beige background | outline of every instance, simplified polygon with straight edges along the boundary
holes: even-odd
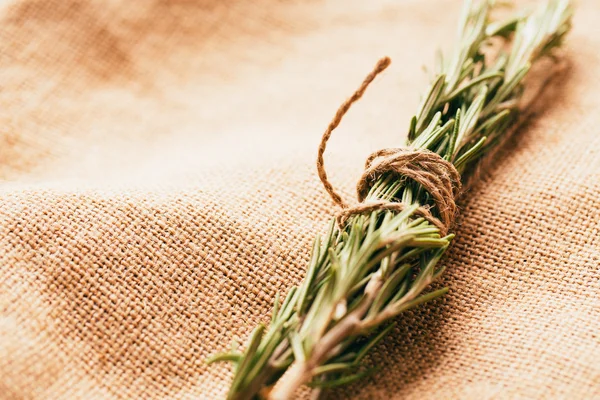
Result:
[[[394,62],[347,117],[331,142],[326,161],[333,180],[351,196],[365,157],[374,149],[402,145],[408,122],[429,79],[422,66],[431,64],[435,48],[452,44],[460,2],[447,0],[214,1],[204,0],[24,0],[3,2],[0,11],[0,284],[0,397],[10,399],[223,398],[229,378],[229,365],[205,366],[205,356],[227,347],[234,338],[244,339],[255,323],[267,319],[275,291],[284,291],[302,278],[312,238],[336,211],[319,184],[314,165],[319,137],[340,102],[350,94],[380,56],[389,55]],[[380,373],[341,392],[329,392],[330,398],[579,398],[600,397],[600,119],[600,4],[595,0],[580,0],[566,52],[570,67],[541,99],[538,113],[507,146],[461,204],[462,216],[443,282],[451,288],[447,297],[400,317],[399,326],[374,352],[371,360],[384,367]]]

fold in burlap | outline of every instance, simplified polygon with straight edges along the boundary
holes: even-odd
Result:
[[[284,292],[303,277],[311,241],[337,210],[321,187],[313,164],[319,139],[333,112],[380,56],[387,54],[395,61],[343,123],[330,145],[327,170],[349,199],[367,154],[381,148],[402,146],[408,122],[429,79],[420,66],[429,65],[436,47],[451,45],[460,3],[448,0],[268,2],[217,1],[26,0],[3,2],[0,12],[0,193],[0,397],[10,399],[223,398],[229,380],[229,365],[205,366],[205,356],[228,347],[233,338],[244,339],[256,322],[266,320],[276,291]],[[596,0],[581,0],[566,51],[571,67],[542,98],[538,113],[513,139],[462,202],[457,237],[447,258],[444,282],[451,292],[442,299],[401,316],[392,335],[374,350],[370,361],[384,367],[378,374],[342,391],[329,393],[331,398],[387,399],[392,398],[592,398],[600,395],[600,128],[600,30],[600,6]]]

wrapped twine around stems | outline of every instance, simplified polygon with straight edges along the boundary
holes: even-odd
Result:
[[[375,77],[386,69],[391,63],[390,58],[384,57],[378,61],[373,70],[369,73],[360,86],[339,108],[323,135],[318,149],[317,168],[319,177],[324,187],[334,202],[342,208],[335,218],[341,229],[352,215],[367,214],[377,210],[386,210],[400,212],[406,208],[405,203],[380,200],[369,202],[364,202],[370,189],[377,180],[386,174],[393,173],[411,179],[419,184],[431,195],[440,217],[435,217],[428,206],[419,206],[413,214],[423,218],[439,229],[441,236],[445,236],[451,227],[457,212],[456,200],[460,194],[461,186],[461,176],[453,164],[434,152],[422,149],[400,148],[388,148],[379,150],[371,154],[366,160],[365,169],[357,185],[358,204],[351,206],[346,203],[330,182],[328,178],[324,164],[324,154],[329,139],[353,103],[359,100]]]

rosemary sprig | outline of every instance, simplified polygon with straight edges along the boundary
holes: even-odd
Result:
[[[414,214],[419,207],[428,206],[437,217],[439,212],[431,195],[415,182],[390,173],[381,177],[372,187],[365,201],[381,201],[401,202],[407,206],[402,212],[376,210],[367,215],[353,215],[341,230],[333,221],[326,236],[315,239],[305,280],[297,287],[292,287],[282,303],[277,295],[269,329],[260,324],[252,334],[242,354],[235,351],[214,356],[210,361],[231,361],[236,367],[228,399],[249,399],[257,396],[278,399],[291,398],[296,389],[304,383],[317,388],[328,388],[349,383],[371,372],[360,367],[366,353],[391,330],[393,318],[404,311],[446,293],[446,288],[422,294],[443,271],[438,262],[451,242],[453,235],[440,237],[440,229]],[[438,57],[437,74],[415,117],[411,121],[408,133],[408,144],[412,149],[432,151],[451,163],[461,175],[503,140],[517,120],[526,77],[532,64],[558,47],[570,28],[571,8],[568,0],[550,0],[534,11],[523,16],[495,22],[489,17],[494,1],[486,0],[475,4],[467,0],[463,9],[458,31],[459,43],[457,50],[449,59]]]

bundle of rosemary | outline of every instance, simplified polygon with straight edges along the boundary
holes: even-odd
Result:
[[[568,0],[550,0],[532,12],[506,20],[492,21],[490,15],[495,1],[486,0],[475,4],[467,0],[461,16],[458,48],[450,58],[439,55],[435,78],[417,114],[411,120],[406,148],[381,150],[368,158],[365,174],[359,183],[359,205],[349,208],[329,182],[323,166],[323,154],[330,135],[352,103],[360,97],[368,85],[389,63],[389,58],[381,60],[356,93],[343,104],[325,133],[319,151],[319,174],[328,193],[344,209],[331,224],[327,236],[315,239],[305,280],[297,287],[291,288],[283,301],[277,295],[269,328],[259,325],[253,332],[242,354],[236,350],[212,357],[209,361],[231,361],[236,367],[228,399],[245,399],[263,397],[274,399],[290,399],[298,387],[304,384],[317,388],[329,388],[354,381],[371,372],[361,367],[361,361],[372,347],[384,337],[393,326],[392,319],[404,311],[445,294],[447,289],[425,292],[431,283],[439,277],[444,269],[437,264],[454,237],[448,233],[454,220],[461,179],[485,155],[506,138],[519,117],[526,77],[533,63],[559,47],[570,28],[571,8]]]

